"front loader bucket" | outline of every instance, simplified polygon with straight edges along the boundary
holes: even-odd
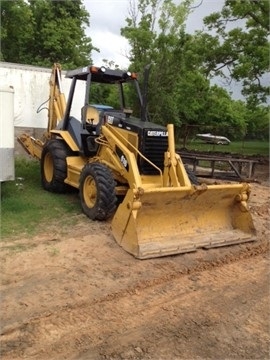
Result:
[[[119,207],[112,222],[112,232],[117,242],[128,252],[140,259],[150,258],[195,251],[199,248],[207,248],[223,246],[255,240],[255,230],[251,216],[246,203],[248,196],[248,184],[231,184],[227,185],[204,185],[196,187],[165,187],[142,190],[139,195],[135,191],[129,190],[123,202]]]

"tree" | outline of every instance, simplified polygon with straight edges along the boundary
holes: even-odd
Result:
[[[252,113],[260,113],[260,120],[263,125],[265,116],[262,109],[258,110],[258,103],[264,101],[267,89],[260,82],[260,77],[266,73],[266,60],[265,53],[267,42],[264,31],[260,31],[251,20],[243,18],[246,22],[246,30],[237,29],[237,33],[228,33],[226,29],[218,28],[216,34],[199,31],[194,34],[188,34],[185,30],[185,23],[191,8],[192,1],[185,1],[177,5],[172,0],[140,0],[137,8],[131,1],[130,17],[126,19],[127,26],[121,29],[121,34],[128,39],[131,47],[130,58],[132,70],[143,69],[146,64],[151,63],[152,67],[149,85],[148,108],[152,121],[163,124],[172,123],[176,124],[176,132],[191,125],[194,129],[210,127],[214,130],[226,135],[233,139],[243,137],[247,131],[254,129],[259,119],[252,117]],[[248,102],[232,100],[231,95],[224,89],[213,84],[212,79],[218,75],[225,75],[224,68],[229,65],[232,76],[237,80],[243,79],[244,92],[248,97]],[[259,46],[258,50],[254,45],[254,41],[248,45],[248,40],[253,37],[250,28],[255,33]],[[228,1],[225,6],[235,6],[243,0]],[[261,28],[265,29],[266,22],[264,16],[257,22],[262,22]],[[239,32],[243,35],[237,44],[236,42]],[[256,59],[257,50],[262,64]],[[252,65],[248,61],[248,56],[252,57]],[[212,15],[213,20],[219,15]],[[248,122],[253,121],[253,126]]]
[[[35,19],[29,5],[24,0],[8,1],[2,0],[0,4],[1,6],[1,32],[0,36],[1,42],[1,60],[3,61],[29,63],[31,56],[28,51],[30,51],[34,36]]]
[[[218,35],[219,41],[215,47],[211,47],[211,60],[208,65],[211,63],[212,73],[230,77],[238,81],[242,82],[243,86],[242,94],[246,97],[249,105],[255,105],[267,102],[267,97],[269,94],[269,26],[269,0],[226,0],[223,8],[220,13],[214,13],[204,19],[205,24],[208,25],[209,30],[215,29]]]
[[[130,60],[132,70],[140,69],[141,73],[146,65],[151,63],[152,64],[148,90],[148,98],[149,104],[148,108],[152,121],[159,123],[170,122],[176,124],[180,123],[177,100],[172,95],[176,89],[178,83],[183,74],[181,65],[182,61],[182,55],[178,53],[181,46],[181,42],[185,42],[184,24],[188,13],[188,6],[191,1],[185,1],[179,5],[170,0],[140,0],[137,7],[132,2],[130,9],[130,18],[126,18],[127,26],[121,29],[121,34],[127,38],[131,46]]]
[[[263,106],[262,105],[252,109],[248,108],[247,111],[247,132],[246,138],[248,139],[269,140],[270,129],[269,128],[269,107]]]
[[[64,68],[70,68],[84,65],[90,62],[90,56],[92,48],[91,39],[85,35],[85,27],[89,25],[89,15],[82,4],[82,0],[67,0],[63,1],[51,0],[30,0],[26,2],[22,0],[17,0],[11,1],[1,0],[1,39],[2,57],[5,61],[43,66],[50,66],[55,62],[60,62]]]

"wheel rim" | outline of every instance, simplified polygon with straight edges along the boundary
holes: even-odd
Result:
[[[53,159],[50,153],[47,153],[44,159],[44,176],[47,182],[51,182],[53,178],[54,168],[53,163]]]
[[[92,176],[87,176],[85,179],[83,186],[83,196],[85,203],[88,208],[92,208],[95,206],[97,199],[97,190],[95,181]]]

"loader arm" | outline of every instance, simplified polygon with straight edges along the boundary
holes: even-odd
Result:
[[[108,124],[102,127],[102,138],[95,140],[101,145],[99,149],[98,158],[110,168],[114,172],[116,177],[120,175],[119,181],[122,182],[127,183],[130,189],[138,189],[148,185],[148,181],[155,181],[155,186],[162,187],[163,179],[163,175],[161,170],[141,153],[137,148],[124,137],[118,129]],[[138,168],[137,161],[138,156],[142,157],[158,170],[159,175],[155,176],[141,176]]]
[[[55,129],[58,123],[63,117],[65,112],[66,106],[66,101],[65,96],[63,92],[61,80],[61,65],[56,63],[52,66],[52,70],[49,83],[50,87],[49,103],[48,110],[48,118],[47,131],[43,135],[43,139],[36,139],[25,132],[17,137],[18,142],[22,145],[26,152],[36,159],[41,159],[42,150],[44,145],[46,141],[55,136],[52,131]]]
[[[171,123],[167,125],[168,135],[168,150],[165,154],[164,164],[163,183],[163,187],[170,186],[176,187],[183,186],[191,187],[191,183],[187,174],[185,168],[179,155],[175,153],[174,127]]]
[[[185,168],[179,155],[175,153],[174,131],[174,127],[172,124],[168,124],[168,151],[164,153],[164,172],[148,159],[134,146],[114,127],[108,124],[102,128],[102,138],[95,140],[101,145],[105,145],[103,138],[104,137],[108,143],[108,146],[101,146],[98,156],[105,163],[114,171],[122,176],[128,183],[130,189],[138,189],[151,186],[154,187],[187,187],[191,188],[191,183],[187,174]],[[144,176],[139,173],[136,159],[139,155],[141,157],[158,170],[159,175],[149,176]],[[122,155],[119,160],[119,150]],[[126,167],[121,162],[121,161],[126,162]]]

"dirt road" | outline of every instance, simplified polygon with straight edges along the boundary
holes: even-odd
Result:
[[[32,359],[46,360],[77,359],[155,359],[269,359],[269,265],[268,260],[269,240],[269,187],[254,184],[251,199],[251,208],[259,239],[253,243],[224,248],[142,261],[134,259],[116,244],[110,233],[110,224],[91,222],[82,215],[77,216],[75,226],[67,225],[61,228],[51,225],[33,239],[10,240],[2,242],[1,255],[1,360]]]

